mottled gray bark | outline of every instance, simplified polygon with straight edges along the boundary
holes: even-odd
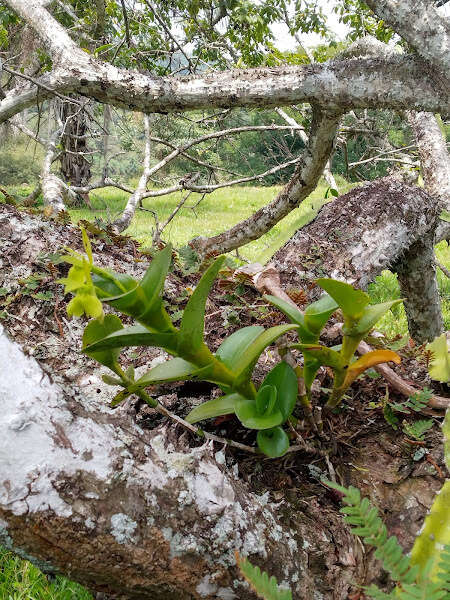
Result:
[[[59,129],[48,139],[45,145],[46,149],[46,154],[42,165],[40,179],[44,205],[48,207],[55,212],[59,212],[65,210],[64,197],[67,194],[64,182],[51,172],[51,166],[55,159],[57,151],[56,147],[60,140],[62,133],[62,129]]]
[[[422,343],[431,341],[443,332],[443,323],[440,299],[437,283],[434,250],[434,229],[417,241],[406,251],[400,262],[395,265],[394,269],[397,273],[408,322],[408,327],[412,338],[417,342]]]
[[[428,64],[434,66],[438,75],[447,86],[450,91],[450,24],[448,19],[443,17],[432,3],[426,0],[367,0],[368,6],[382,19],[407,41]]]
[[[190,243],[196,250],[203,254],[211,253],[216,254],[229,251],[240,247],[251,241],[259,238],[301,203],[315,188],[332,151],[340,119],[341,114],[322,111],[319,107],[313,107],[313,119],[307,147],[304,152],[292,178],[273,201],[259,210],[247,219],[239,223],[229,230],[211,238],[198,237]]]
[[[440,200],[442,209],[450,211],[450,156],[448,152],[446,142],[435,116],[431,113],[417,112],[408,112],[408,121],[414,133],[419,153],[422,173],[425,187],[430,194]],[[448,239],[450,234],[450,224],[441,220],[438,225],[436,232],[436,240]]]
[[[309,139],[306,133],[302,128],[298,129],[298,123],[291,117],[281,108],[277,107],[276,111],[285,121],[294,127],[296,127],[296,133],[307,147]],[[338,190],[337,184],[335,179],[332,173],[331,168],[332,157],[330,157],[325,166],[323,170],[323,176],[325,180],[331,188]]]
[[[227,71],[192,77],[151,77],[130,70],[120,69],[100,61],[82,51],[70,38],[64,29],[37,0],[8,0],[8,5],[33,27],[46,45],[52,56],[54,67],[53,71],[39,79],[41,86],[39,90],[32,84],[20,93],[16,90],[9,91],[0,103],[0,123],[29,106],[52,95],[52,89],[62,93],[76,92],[109,104],[144,112],[170,112],[202,108],[218,107],[291,105],[300,102],[324,104],[331,110],[340,111],[362,107],[426,110],[436,112],[441,110],[450,112],[450,102],[447,83],[438,79],[424,68],[422,62],[413,56],[405,57],[369,58],[331,61],[324,64]]]
[[[409,186],[394,178],[389,177],[355,189],[335,200],[322,209],[315,221],[297,232],[291,240],[275,254],[274,260],[283,277],[284,284],[307,287],[319,276],[326,276],[342,279],[364,289],[384,269],[402,270],[402,281],[407,282],[408,261],[412,260],[410,270],[412,277],[405,306],[407,310],[411,336],[419,341],[428,338],[430,330],[439,330],[443,323],[438,316],[439,297],[436,287],[434,266],[418,277],[413,271],[429,262],[429,250],[424,240],[429,240],[434,231],[439,211],[439,202],[420,188]],[[425,310],[423,322],[417,316],[419,310]],[[424,252],[423,260],[419,255],[422,248]]]

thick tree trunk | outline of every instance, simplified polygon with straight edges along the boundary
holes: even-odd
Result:
[[[417,241],[407,250],[402,258],[393,268],[397,273],[408,321],[408,326],[412,336],[419,343],[431,341],[443,332],[443,323],[441,307],[437,282],[434,249],[434,230],[432,230]]]
[[[0,123],[26,108],[52,95],[54,90],[61,93],[74,92],[97,99],[101,102],[143,112],[177,112],[202,108],[247,106],[258,107],[290,105],[300,102],[308,102],[326,106],[331,110],[341,112],[349,109],[370,107],[375,108],[409,109],[450,112],[450,102],[447,79],[441,80],[424,68],[422,61],[412,56],[400,56],[329,61],[324,64],[227,71],[192,77],[152,77],[103,63],[82,51],[71,39],[66,31],[37,0],[7,0],[8,5],[36,31],[52,55],[54,70],[40,78],[38,91],[31,83],[25,90],[12,89],[0,103]],[[448,54],[448,45],[442,48]]]
[[[87,159],[86,156],[89,151],[88,146],[88,139],[89,133],[88,128],[87,113],[79,106],[66,101],[59,102],[60,118],[64,126],[64,132],[61,139],[62,148],[61,163],[61,174],[63,181],[72,186],[82,187],[88,184],[91,177],[90,163]]]
[[[441,200],[441,208],[450,211],[450,156],[448,152],[446,142],[435,116],[431,113],[419,112],[408,112],[408,121],[414,133],[420,157],[421,168],[425,187],[429,194]],[[436,232],[436,240],[448,239],[450,234],[450,223],[440,220]]]
[[[345,280],[364,289],[384,269],[399,269],[402,274],[401,281],[406,284],[408,273],[412,274],[414,269],[419,269],[408,287],[408,300],[405,305],[407,311],[411,337],[421,341],[428,338],[432,332],[440,332],[442,327],[434,268],[429,268],[429,248],[424,240],[432,247],[430,235],[434,235],[439,209],[439,202],[419,188],[408,186],[391,177],[379,180],[351,191],[335,200],[322,209],[315,221],[299,231],[274,256],[275,263],[282,272],[285,283],[296,286],[309,285],[319,276],[327,276]],[[419,320],[417,314],[423,309],[423,319]],[[420,247],[424,252],[424,257],[420,258]]]
[[[82,328],[78,321],[68,322],[58,312],[63,309],[56,284],[46,281],[56,298],[56,305],[20,292],[22,280],[43,269],[42,255],[68,245],[79,249],[79,231],[5,205],[0,208],[0,283],[15,299],[9,303],[0,336],[0,535],[2,544],[29,559],[46,572],[62,573],[114,598],[251,600],[254,596],[238,578],[234,564],[234,549],[239,551],[292,587],[295,600],[345,600],[353,589],[380,577],[378,562],[363,557],[360,544],[353,539],[323,487],[305,477],[299,488],[265,486],[255,491],[241,477],[236,459],[229,451],[209,445],[190,445],[185,433],[168,421],[156,421],[142,429],[133,402],[112,410],[107,405],[114,392],[102,382],[99,369],[78,352]],[[408,479],[410,460],[394,449],[388,435],[379,433],[365,440],[361,446],[354,438],[345,464],[358,464],[358,470],[345,466],[341,473],[346,483],[357,483],[369,494],[377,487],[391,528],[402,527],[398,532],[401,543],[409,549],[439,481],[427,475]],[[95,262],[138,276],[146,269],[142,261],[135,261],[134,245],[127,242],[119,248],[102,240],[93,243]],[[278,463],[272,474],[284,472],[284,462]],[[411,496],[421,499],[411,505]],[[294,455],[286,464],[295,465]],[[167,402],[173,394],[159,398]],[[184,395],[180,387],[178,403]],[[266,471],[270,461],[261,464]]]

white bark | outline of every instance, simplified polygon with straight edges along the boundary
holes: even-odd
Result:
[[[146,115],[144,115],[144,139],[145,143],[143,169],[140,179],[135,190],[128,200],[125,208],[120,218],[115,221],[113,225],[116,230],[121,232],[128,228],[132,220],[136,210],[136,208],[145,196],[148,181],[152,173],[152,170],[150,166],[151,156],[150,125],[150,118]]]
[[[293,129],[297,127],[296,131],[299,136],[302,140],[305,145],[308,145],[308,136],[303,128],[298,128],[298,123],[291,117],[281,108],[277,106],[276,111],[285,121],[291,125]],[[334,177],[331,170],[331,162],[332,158],[330,157],[326,164],[324,168],[323,173],[324,178],[330,187],[337,190],[338,188]]]
[[[368,6],[382,19],[407,41],[426,62],[434,66],[442,78],[445,86],[450,90],[450,22],[439,13],[431,1],[424,0],[367,0]]]
[[[100,62],[77,47],[60,24],[35,0],[7,0],[8,5],[34,28],[48,47],[54,62],[54,70],[39,79],[40,89],[30,82],[26,88],[10,90],[0,104],[0,122],[4,121],[25,108],[52,95],[55,91],[63,93],[75,92],[108,104],[148,113],[182,111],[201,108],[246,106],[252,107],[291,105],[301,101],[325,105],[331,110],[342,112],[348,109],[370,107],[374,108],[411,109],[450,112],[450,99],[446,82],[438,81],[434,75],[423,69],[423,64],[414,57],[369,58],[333,61],[322,64],[216,72],[196,77],[150,77],[134,71],[122,69]]]
[[[443,209],[450,211],[450,158],[445,139],[434,115],[429,113],[420,112],[416,113],[408,112],[408,121],[414,132],[419,153],[423,178],[425,187],[430,194],[440,199]],[[441,220],[436,231],[436,240],[448,239],[450,232],[450,224]]]
[[[166,428],[147,433],[116,413],[80,391],[54,384],[34,359],[25,355],[18,345],[8,339],[0,326],[0,421],[1,425],[0,460],[2,483],[0,490],[0,540],[6,547],[31,560],[47,572],[64,572],[97,590],[107,590],[123,598],[163,599],[168,598],[250,598],[249,592],[236,580],[234,550],[265,560],[268,555],[278,557],[273,568],[299,592],[305,583],[294,582],[296,574],[305,574],[307,554],[299,549],[295,531],[279,524],[275,506],[250,493],[216,461],[210,444],[182,452],[168,442]]]

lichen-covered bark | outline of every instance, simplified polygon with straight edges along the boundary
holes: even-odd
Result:
[[[2,543],[24,555],[35,558],[48,570],[64,572],[97,590],[113,592],[117,597],[158,599],[205,598],[246,598],[250,596],[234,578],[234,550],[268,561],[275,555],[279,564],[273,566],[283,580],[292,581],[295,574],[305,572],[307,555],[300,550],[302,541],[295,530],[279,523],[271,503],[248,492],[223,465],[222,456],[207,445],[190,450],[169,441],[170,435],[166,428],[146,433],[128,421],[126,414],[116,414],[100,405],[82,391],[53,384],[33,358],[29,357],[2,332],[0,336],[1,418],[1,467],[0,518]]]
[[[423,63],[412,56],[339,60],[321,64],[217,72],[195,77],[153,77],[100,62],[77,47],[64,29],[37,0],[8,0],[8,5],[35,29],[52,54],[54,70],[38,79],[41,84],[39,91],[32,84],[26,89],[9,91],[0,103],[0,123],[26,108],[52,95],[52,90],[64,93],[75,92],[115,106],[145,112],[176,112],[202,108],[248,106],[266,107],[308,102],[326,106],[331,110],[342,112],[349,109],[365,107],[426,110],[436,112],[443,111],[450,112],[450,102],[447,83],[440,80],[423,68]]]
[[[421,269],[404,291],[407,300],[405,304],[412,337],[419,340],[428,339],[431,330],[435,331],[443,326],[439,316],[439,296],[437,292],[434,268],[429,268],[429,251],[424,240],[433,236],[439,210],[439,202],[419,188],[405,185],[395,178],[386,178],[353,190],[327,205],[313,222],[297,232],[291,240],[275,254],[274,259],[283,276],[284,283],[292,285],[307,285],[320,275],[342,279],[365,289],[383,269],[402,269],[403,283],[415,269]],[[419,320],[418,313],[424,309],[424,318]],[[424,250],[424,258],[420,257],[420,249]],[[413,266],[407,267],[409,259]]]
[[[418,54],[430,64],[434,66],[440,77],[446,82],[447,87],[450,91],[450,22],[440,14],[432,2],[424,0],[367,0],[368,6],[382,19],[414,47]]]
[[[436,221],[437,209],[434,200],[421,189],[406,185],[391,176],[354,189],[327,204],[312,223],[301,229],[274,256],[274,261],[284,275],[284,281],[293,285],[305,280],[313,280],[322,272],[328,276],[340,278],[364,288],[383,270],[394,264],[411,245],[432,228]]]
[[[340,119],[340,114],[322,111],[318,106],[313,108],[313,119],[308,144],[292,178],[272,202],[259,210],[250,217],[224,232],[211,238],[199,237],[192,241],[191,245],[203,254],[228,252],[260,237],[294,209],[314,190],[330,157],[333,147]]]
[[[62,131],[63,130],[59,129],[53,133],[46,143],[46,154],[42,165],[40,179],[44,205],[50,208],[55,212],[59,212],[65,210],[64,197],[66,193],[65,187],[62,181],[55,175],[51,171],[51,167],[57,152],[56,147],[60,140]]]
[[[294,600],[345,600],[360,586],[380,577],[380,565],[364,557],[360,544],[353,540],[325,489],[306,478],[274,492],[270,483],[257,491],[242,479],[238,457],[220,446],[192,445],[184,432],[166,420],[144,429],[136,422],[139,415],[133,401],[112,411],[107,404],[115,392],[104,384],[94,363],[78,353],[83,324],[62,319],[63,303],[52,286],[57,305],[20,293],[24,280],[43,269],[43,257],[67,244],[79,250],[79,232],[57,222],[4,205],[0,207],[0,285],[14,296],[0,336],[0,535],[2,544],[39,565],[44,571],[64,573],[92,588],[118,598],[250,600],[253,596],[237,577],[232,554],[236,548],[292,587]],[[353,438],[341,473],[346,484],[358,481],[387,514],[390,528],[408,550],[420,526],[424,513],[439,482],[421,465],[416,465],[385,437],[376,432],[374,438],[362,441]],[[134,244],[125,240],[117,247],[102,238],[93,241],[95,262],[139,277],[146,269],[142,257],[136,262]],[[306,459],[300,455],[292,455],[287,463],[279,462],[280,476],[290,477],[282,469]],[[169,277],[167,294],[180,294]],[[441,462],[438,447],[433,451],[434,461]],[[357,435],[365,435],[363,426]]]
[[[419,112],[408,112],[408,121],[414,133],[419,153],[422,173],[425,187],[429,194],[440,199],[442,209],[450,210],[450,159],[446,142],[435,116],[431,113]],[[450,232],[450,224],[444,221],[440,221],[436,233],[436,240],[448,239]]]
[[[408,322],[408,327],[411,335],[417,342],[422,343],[431,341],[443,332],[443,323],[440,299],[437,283],[434,250],[434,228],[429,233],[425,234],[406,250],[403,256],[394,268],[397,273]]]

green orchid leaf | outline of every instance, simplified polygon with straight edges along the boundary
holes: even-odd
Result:
[[[207,297],[221,267],[225,259],[223,256],[215,260],[203,275],[191,296],[184,310],[180,326],[178,347],[179,354],[194,353],[203,346],[205,308]]]
[[[235,405],[235,414],[244,426],[250,429],[269,429],[281,424],[283,421],[283,415],[277,408],[273,413],[261,415],[258,411],[255,400],[248,400],[241,397],[236,400]]]
[[[126,389],[124,389],[117,393],[112,400],[109,407],[113,408],[117,407],[120,404],[125,400],[133,394]]]
[[[133,346],[147,346],[160,347],[175,355],[176,353],[176,334],[170,333],[150,333],[147,328],[140,325],[136,325],[124,328],[109,335],[100,340],[91,343],[85,347],[84,352],[89,353],[94,351]]]
[[[103,374],[102,377],[103,382],[111,386],[120,386],[123,384],[121,379],[105,374]]]
[[[203,420],[233,413],[235,412],[235,404],[237,400],[244,400],[244,398],[237,393],[233,393],[203,403],[193,409],[185,418],[186,421],[193,424]]]
[[[89,349],[93,344],[116,332],[123,330],[123,325],[119,317],[115,315],[109,314],[104,317],[103,321],[95,320],[90,321],[84,331],[82,342],[83,351],[86,355],[114,371],[116,371],[118,357],[120,353],[120,348],[106,348],[96,351]]]
[[[248,348],[265,329],[261,326],[248,326],[235,332],[225,339],[215,353],[218,358],[233,372],[237,370],[242,356],[246,353]]]
[[[402,298],[388,302],[366,306],[361,317],[355,325],[355,326],[349,329],[344,325],[343,331],[344,335],[357,336],[361,338],[367,334],[381,318],[386,312],[403,301]]]
[[[276,403],[277,408],[283,414],[283,423],[289,418],[296,404],[298,392],[298,380],[294,369],[283,361],[279,363],[268,373],[263,382],[260,389],[267,386],[272,386],[277,390]]]
[[[303,377],[306,389],[310,391],[318,371],[321,365],[320,359],[319,360],[306,350],[303,350],[304,363],[303,370]]]
[[[254,367],[259,357],[266,347],[273,343],[277,339],[289,331],[298,327],[295,325],[280,325],[261,332],[247,348],[245,355],[243,355],[238,367],[236,377],[236,384],[239,385],[250,377]]]
[[[138,282],[129,275],[115,272],[109,269],[105,269],[94,266],[91,267],[92,275],[92,280],[98,297],[105,301],[115,299],[138,287]]]
[[[321,365],[327,366],[339,371],[345,367],[345,363],[342,358],[341,355],[330,348],[316,344],[293,344],[291,347],[306,351],[310,356],[319,361]]]
[[[444,332],[442,335],[436,338],[425,347],[432,353],[432,358],[429,365],[429,374],[431,378],[437,381],[444,382],[450,381],[450,356],[447,343],[446,335]]]
[[[276,403],[277,399],[277,389],[272,385],[263,385],[259,389],[255,399],[256,410],[259,415],[270,414],[272,413]]]
[[[345,316],[351,319],[357,319],[363,314],[364,308],[370,303],[370,298],[368,294],[346,283],[337,280],[326,278],[320,278],[315,282],[336,301]]]
[[[135,390],[163,382],[180,381],[191,379],[198,370],[197,366],[178,357],[177,357],[162,363],[158,364],[138,379],[130,389]]]
[[[267,456],[271,458],[277,458],[283,456],[289,448],[289,439],[284,430],[280,427],[276,427],[262,431],[258,431],[257,438],[257,444],[261,451]]]
[[[309,305],[306,309],[304,315],[304,323],[307,329],[318,336],[331,315],[337,310],[338,305],[332,297],[325,293],[319,300]]]
[[[162,251],[155,255],[141,282],[137,286],[122,295],[107,299],[105,299],[112,307],[121,312],[129,315],[145,325],[152,330],[162,332],[175,330],[169,316],[162,305],[161,294],[171,261],[172,249],[168,244]]]
[[[299,339],[305,343],[313,343],[317,341],[317,336],[306,327],[303,313],[286,301],[274,296],[266,295],[262,297],[275,306],[288,317],[290,321],[298,326],[298,333]]]

